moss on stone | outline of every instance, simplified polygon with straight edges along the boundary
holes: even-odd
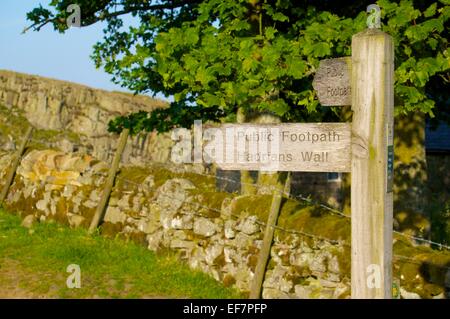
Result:
[[[256,266],[258,262],[258,255],[250,255],[248,256],[247,265],[250,269],[250,270],[254,272],[256,268]]]
[[[124,214],[133,218],[138,219],[142,216],[140,216],[140,211],[136,211],[131,209],[129,210],[124,211]],[[132,204],[129,206],[132,207]]]
[[[168,180],[176,177],[176,174],[169,170],[162,168],[152,168],[152,170],[151,171],[154,177],[155,188],[157,188],[161,186]]]
[[[293,229],[333,240],[338,240],[349,241],[350,235],[350,224],[349,220],[344,218],[333,215],[320,208],[312,206],[305,207],[301,205],[295,206],[295,204],[290,206],[291,207],[286,206],[282,209],[279,220],[279,226],[288,229]]]
[[[70,131],[64,130],[47,130],[39,129],[41,130],[36,130],[33,134],[33,139],[42,140],[42,141],[51,142],[56,142],[61,139],[62,136],[71,142],[76,144],[81,143],[81,139],[79,135],[76,133]]]
[[[214,265],[219,267],[217,268],[221,268],[225,266],[226,265],[225,254],[222,252],[219,256],[214,259],[213,264]]]
[[[271,270],[275,268],[276,264],[275,260],[274,260],[271,258],[270,258],[268,263],[267,266],[266,271],[269,270]]]
[[[15,107],[8,108],[4,106],[0,105],[0,135],[8,136],[9,134],[17,144],[22,139],[24,133],[30,124],[24,114],[24,111]],[[59,131],[55,130],[35,129],[32,138],[27,144],[27,149],[36,149],[40,150],[45,149],[49,149],[48,145],[59,141],[63,137],[75,144],[79,144],[81,140],[79,135],[73,132],[65,130],[61,130]]]
[[[122,186],[125,181],[123,180],[129,180],[135,183],[142,184],[146,178],[153,173],[150,169],[142,167],[132,166],[126,166],[122,168],[121,168],[119,173],[118,176],[117,184]],[[134,183],[130,185],[126,185],[131,188],[135,188],[135,187]]]
[[[290,199],[284,199],[282,205],[280,214],[277,225],[286,229],[291,229],[305,232],[314,235],[334,240],[341,240],[348,241],[350,237],[350,223],[348,219],[331,214],[320,207],[312,206],[307,206],[306,204]],[[236,199],[236,202],[233,208],[233,213],[240,215],[240,214],[255,215],[265,223],[267,220],[271,205],[272,199],[272,195],[255,195],[251,196],[242,196]],[[283,232],[276,233],[281,236],[289,236]]]
[[[225,287],[229,287],[235,284],[236,283],[236,279],[231,275],[230,274],[226,274],[223,279],[223,283]]]
[[[309,266],[305,265],[303,266],[294,266],[295,271],[295,275],[291,275],[294,286],[297,284],[305,285],[306,283],[306,278],[312,275],[312,272]]]
[[[126,234],[125,236],[127,240],[130,240],[139,245],[141,245],[145,246],[147,243],[147,238],[146,240],[147,235],[143,232],[138,231],[134,232],[131,232]]]
[[[63,213],[67,215],[68,211],[69,212],[68,202],[65,198],[61,198],[57,201],[56,206],[56,211],[59,212]]]
[[[252,195],[248,196],[241,196],[235,199],[232,212],[237,215],[256,215],[261,221],[266,222],[268,217],[269,212],[272,199],[272,195]]]
[[[103,222],[100,227],[100,230],[101,234],[111,238],[117,237],[116,236],[123,228],[123,224],[119,222],[120,223]]]
[[[223,201],[227,198],[232,198],[233,196],[234,195],[228,193],[222,192],[207,191],[203,191],[198,189],[189,190],[190,194],[195,196],[195,198],[200,199],[199,202],[202,206],[208,207],[212,209],[214,211],[216,211],[214,215],[217,215],[217,211],[220,211],[222,206]]]
[[[215,184],[216,182],[215,177],[211,176],[206,176],[202,174],[198,174],[190,172],[180,174],[183,175],[180,177],[190,180],[197,188],[202,189],[208,190],[215,189]]]
[[[351,257],[350,246],[347,245],[343,247],[343,251],[341,252],[337,252],[335,255],[337,256],[339,267],[340,272],[343,277],[345,277],[350,278],[351,268]]]
[[[49,217],[49,219],[53,220],[58,223],[66,226],[70,226],[69,225],[68,217],[65,211],[60,211],[57,209],[54,215],[50,214]]]
[[[203,237],[201,238],[196,233],[195,235],[194,231],[189,229],[190,230],[184,230],[185,236],[186,234],[186,239],[190,241],[197,242],[199,239],[203,239]]]
[[[409,291],[417,293],[424,298],[431,298],[444,292],[446,275],[450,266],[450,252],[446,251],[437,251],[427,247],[422,246],[418,247],[413,247],[405,238],[398,238],[394,245],[394,256],[399,256],[395,258],[395,264],[398,265],[395,275],[401,278],[400,285]]]
[[[12,211],[16,211],[20,212],[24,216],[32,214],[36,215],[35,204],[44,197],[44,187],[37,184],[35,186],[34,197],[30,196],[27,198],[25,198],[22,192],[21,198],[15,203],[8,202],[4,203],[5,207]],[[10,188],[9,193],[14,192],[21,192],[25,188],[25,184],[20,176],[16,176],[15,180]]]
[[[190,181],[195,185],[196,189],[191,191],[191,195],[200,194],[207,195],[208,199],[205,203],[212,205],[216,209],[220,209],[223,199],[227,196],[232,196],[226,193],[223,193],[219,195],[215,195],[211,190],[215,190],[215,178],[212,176],[206,176],[199,174],[188,172],[177,173],[157,165],[152,166],[151,164],[147,167],[128,166],[121,168],[117,179],[115,188],[119,190],[130,190],[135,189],[136,184],[141,184],[150,175],[152,175],[154,179],[154,190],[158,189],[161,186],[168,180],[176,178],[186,179]],[[152,197],[155,192],[150,192],[147,196]],[[132,182],[127,183],[127,180]]]
[[[10,108],[0,105],[0,131],[1,135],[6,135],[4,136],[10,135],[15,138],[19,138],[27,128],[29,124],[28,120],[25,117],[23,111],[18,109],[14,107]]]

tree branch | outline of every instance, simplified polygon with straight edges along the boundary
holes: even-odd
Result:
[[[106,14],[96,18],[96,19],[88,24],[83,26],[88,26],[105,19],[115,17],[126,14],[139,11],[146,11],[161,10],[170,9],[172,10],[183,6],[189,4],[197,4],[201,2],[201,0],[186,0],[182,1],[174,1],[167,4],[149,5],[138,7],[132,7],[122,10],[111,13]]]
[[[93,20],[84,24],[82,19],[82,27],[89,26],[106,19],[116,17],[134,12],[143,11],[149,11],[170,9],[172,10],[183,6],[189,4],[197,4],[201,2],[201,0],[184,0],[182,1],[171,1],[170,3],[162,4],[146,5],[138,7],[132,7],[117,11],[109,13],[103,13],[99,16],[92,16]],[[26,33],[28,30],[33,29],[36,31],[40,31],[40,29],[49,23],[54,23],[61,19],[60,17],[56,16],[33,24],[25,28],[21,33]]]

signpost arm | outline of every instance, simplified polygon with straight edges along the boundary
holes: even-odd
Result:
[[[393,148],[393,83],[394,61],[393,42],[391,36],[376,29],[369,29],[353,36],[352,43],[352,108],[353,112],[352,129],[351,214],[351,264],[352,298],[392,298],[392,242],[393,214],[392,176]]]

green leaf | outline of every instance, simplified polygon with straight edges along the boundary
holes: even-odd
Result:
[[[187,28],[184,32],[184,43],[187,45],[195,45],[199,40],[199,33],[197,29],[195,28]]]
[[[306,65],[305,61],[301,60],[300,57],[294,57],[287,61],[288,73],[288,74],[297,79],[299,79],[303,77],[306,71],[307,66]]]
[[[272,19],[275,21],[286,22],[284,21],[289,21],[289,18],[287,16],[280,12],[278,12],[272,15]]]
[[[313,54],[317,57],[322,57],[330,55],[331,51],[330,45],[329,44],[324,42],[319,42],[321,43],[317,43],[312,46]]]
[[[218,106],[221,104],[221,101],[219,97],[210,93],[206,92],[198,100],[199,104],[205,107]]]
[[[277,31],[275,28],[271,27],[266,27],[265,30],[265,35],[268,40],[271,40],[275,38],[275,35]]]
[[[434,3],[428,7],[424,12],[423,15],[427,18],[432,16],[436,13],[437,3]]]

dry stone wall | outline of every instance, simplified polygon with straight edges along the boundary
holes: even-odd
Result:
[[[127,166],[122,168],[114,187],[101,231],[105,236],[118,236],[141,243],[154,251],[170,249],[180,252],[180,257],[193,268],[202,270],[228,286],[234,286],[244,292],[248,292],[262,242],[265,218],[251,210],[259,203],[261,207],[269,207],[262,200],[271,200],[269,195],[259,197],[213,192],[214,181],[193,173],[182,174],[157,167],[141,167]],[[27,223],[56,221],[74,227],[87,227],[99,202],[108,167],[106,163],[87,155],[49,150],[30,150],[23,158],[5,204],[11,211],[18,212],[26,219]],[[318,236],[306,236],[294,231],[287,232],[277,229],[263,289],[263,298],[348,298],[350,294],[349,269],[349,248],[336,234],[335,240],[325,240]],[[400,292],[405,297],[445,297],[445,285],[450,286],[445,272],[439,271],[435,282],[420,272],[418,267],[401,265],[395,267],[398,278],[404,277]],[[301,217],[304,226],[313,221],[324,229],[334,227],[337,234],[348,226],[348,222],[337,217],[311,217],[306,211]],[[0,187],[3,183],[6,170],[12,158],[12,152],[0,151]],[[290,202],[286,207],[300,207],[299,203]],[[450,254],[441,256],[450,262]],[[281,215],[292,215],[283,211]]]
[[[241,196],[227,196],[217,203],[217,210],[209,208],[202,200],[203,192],[197,192],[198,186],[191,180],[180,177],[170,178],[166,180],[154,180],[158,177],[150,173],[140,173],[140,182],[136,183],[119,176],[117,185],[112,194],[101,231],[106,235],[119,235],[145,244],[150,250],[171,249],[179,251],[182,258],[192,267],[210,274],[217,280],[236,287],[246,293],[249,289],[262,240],[263,227],[259,218],[244,211],[238,213],[234,207]],[[13,211],[20,211],[23,215],[40,222],[56,221],[75,227],[87,227],[98,203],[108,166],[86,155],[68,154],[52,150],[30,151],[23,159],[7,199],[7,206]],[[294,234],[284,238],[278,236],[272,250],[272,259],[264,284],[263,297],[268,298],[344,298],[349,296],[349,284],[339,265],[338,255],[345,250],[342,246],[321,241],[305,241]],[[0,181],[2,181],[13,154],[0,152]]]
[[[23,111],[24,115],[32,125],[39,129],[66,130],[76,133],[81,137],[80,142],[83,146],[92,150],[92,154],[97,158],[107,161],[112,158],[115,150],[117,137],[107,132],[107,125],[110,120],[119,115],[124,115],[141,110],[148,111],[165,106],[165,102],[153,99],[146,96],[135,96],[131,94],[99,90],[73,83],[3,70],[0,70],[0,103],[8,108],[16,107]],[[157,161],[164,162],[169,158],[172,142],[169,135],[142,134],[130,139],[124,154],[124,161],[128,163],[143,163],[149,161]],[[75,145],[67,139],[65,150],[70,151],[79,149],[81,145]]]

